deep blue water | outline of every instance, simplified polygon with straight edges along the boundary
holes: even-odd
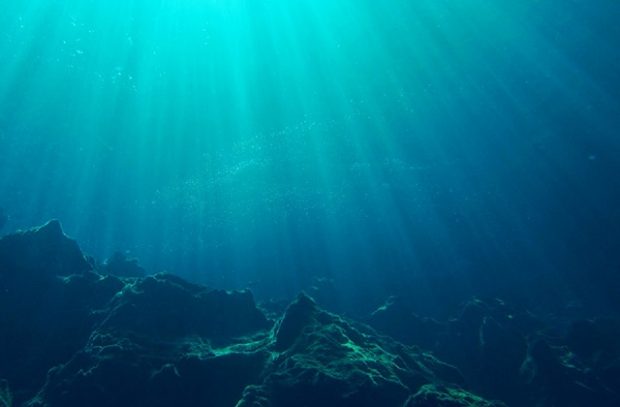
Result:
[[[333,279],[337,300],[360,307],[373,307],[389,294],[409,293],[419,307],[432,311],[475,294],[508,297],[560,307],[572,302],[607,311],[618,310],[620,247],[620,4],[616,1],[498,1],[417,0],[269,1],[215,0],[109,1],[0,1],[0,203],[8,217],[3,232],[30,227],[56,217],[87,252],[102,260],[119,250],[136,257],[150,272],[165,270],[224,289],[251,286],[258,296],[289,296],[312,285],[315,278]]]

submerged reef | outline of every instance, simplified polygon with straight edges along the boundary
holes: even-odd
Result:
[[[267,302],[265,309],[259,307],[250,291],[225,291],[190,283],[171,274],[148,275],[136,262],[118,254],[102,265],[84,255],[76,242],[65,236],[58,221],[51,221],[41,227],[8,235],[0,241],[0,406],[60,407],[165,406],[280,407],[304,406],[399,407],[602,406],[620,405],[620,322],[611,318],[562,322],[539,318],[499,301],[470,300],[451,320],[438,321],[416,315],[400,299],[392,298],[365,320],[354,320],[321,308],[311,297],[303,293],[283,308]]]

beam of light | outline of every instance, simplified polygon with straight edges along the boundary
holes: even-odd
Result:
[[[12,210],[13,226],[24,226],[58,216],[88,249],[103,257],[115,249],[131,249],[152,268],[173,268],[209,281],[221,279],[239,285],[278,269],[285,284],[298,285],[312,268],[331,273],[356,273],[381,281],[377,268],[392,273],[413,273],[431,269],[464,272],[481,264],[503,264],[518,250],[535,252],[532,260],[552,268],[563,262],[538,249],[533,239],[544,220],[536,201],[557,202],[563,193],[562,181],[588,196],[588,205],[604,212],[605,186],[593,186],[575,168],[590,168],[619,148],[610,131],[618,121],[618,57],[612,16],[619,14],[615,2],[575,2],[569,8],[558,1],[499,2],[442,0],[344,1],[141,0],[108,2],[35,0],[5,4],[0,17],[0,186],[2,205]]]

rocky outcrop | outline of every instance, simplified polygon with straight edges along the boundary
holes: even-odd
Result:
[[[386,337],[381,337],[367,327],[353,323],[319,308],[311,298],[302,294],[289,307],[275,328],[274,351],[279,352],[264,373],[263,392],[268,394],[272,407],[296,405],[382,406],[400,406],[410,394],[424,384],[441,382],[460,383],[462,378],[456,369],[417,349],[404,346]]]
[[[368,322],[379,331],[392,335],[406,343],[422,343],[441,359],[456,366],[464,375],[466,387],[488,398],[502,400],[513,406],[552,405],[575,406],[609,406],[620,405],[620,362],[620,324],[614,319],[601,319],[590,321],[578,321],[569,325],[569,329],[562,334],[563,326],[556,321],[544,321],[523,310],[512,307],[499,300],[484,301],[474,299],[464,304],[461,311],[456,317],[444,322],[439,322],[419,317],[398,299],[390,299],[368,318]]]
[[[65,236],[58,222],[52,221],[42,227],[8,236],[0,240],[0,328],[0,377],[11,385],[16,406],[35,395],[48,378],[39,396],[31,401],[30,405],[139,405],[130,403],[131,397],[122,388],[131,389],[137,400],[145,397],[140,383],[154,384],[149,394],[155,394],[163,387],[161,381],[167,377],[174,383],[174,372],[207,380],[206,371],[220,379],[208,381],[225,396],[228,405],[235,403],[247,382],[242,380],[237,393],[227,391],[225,369],[229,369],[228,377],[241,377],[245,374],[254,375],[262,368],[263,353],[248,355],[243,351],[232,353],[223,350],[215,351],[211,344],[224,343],[232,347],[239,336],[260,331],[265,334],[272,325],[257,308],[250,292],[225,292],[191,284],[174,276],[162,274],[138,279],[125,279],[100,275],[82,253],[76,242]],[[192,380],[182,380],[178,391],[185,390]],[[210,387],[201,382],[200,387]],[[211,397],[218,392],[210,391]]]
[[[23,279],[31,283],[47,280],[51,277],[82,273],[93,268],[82,253],[77,243],[64,235],[59,221],[53,220],[40,227],[6,236],[0,240],[0,270],[3,280],[16,281]]]
[[[392,298],[365,321],[374,327],[324,310],[308,295],[301,294],[281,312],[281,303],[266,303],[270,318],[257,307],[250,291],[222,291],[191,283],[167,273],[136,277],[136,262],[117,258],[118,274],[84,257],[76,242],[65,236],[58,222],[52,221],[42,227],[0,238],[0,406],[59,407],[163,406],[266,407],[314,406],[399,407],[500,407],[507,403],[512,406],[619,406],[620,322],[612,318],[581,320],[557,327],[498,300],[467,302],[455,318],[441,322],[416,315],[400,300]]]
[[[103,277],[93,272],[89,264],[76,243],[64,235],[58,221],[52,221],[41,227],[0,238],[0,330],[0,378],[6,379],[14,390],[14,398],[18,401],[37,390],[41,385],[49,368],[67,360],[84,345],[98,319],[95,312],[98,308],[103,307],[112,296],[123,287],[123,283],[115,278]]]
[[[463,382],[459,371],[418,349],[404,346],[386,337],[380,337],[371,329],[322,310],[308,296],[300,295],[273,329],[267,330],[256,321],[231,331],[211,329],[207,319],[204,328],[195,320],[190,323],[170,324],[178,315],[167,315],[158,308],[150,308],[164,297],[152,296],[152,292],[167,292],[165,299],[174,298],[181,310],[186,308],[175,288],[168,291],[166,278],[159,282],[144,279],[139,287],[128,287],[115,296],[111,304],[140,303],[134,299],[150,292],[144,299],[149,307],[136,306],[123,319],[116,316],[125,312],[125,307],[111,305],[109,315],[94,331],[84,348],[67,362],[51,370],[47,382],[38,396],[30,402],[29,406],[171,406],[211,405],[216,406],[262,406],[281,407],[295,405],[374,406],[378,405],[399,407],[423,385],[431,383],[451,383],[454,387]],[[221,301],[221,313],[241,322],[250,318],[233,314],[240,308],[223,308],[227,301]],[[162,317],[158,322],[147,319],[146,310]],[[147,322],[130,324],[138,316],[146,316]],[[189,286],[197,291],[187,297],[194,297],[202,292],[198,286]],[[120,299],[129,294],[131,301]]]

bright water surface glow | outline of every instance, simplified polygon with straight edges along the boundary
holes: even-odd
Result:
[[[28,227],[55,216],[88,252],[103,258],[115,250],[130,250],[152,271],[168,269],[214,285],[243,288],[250,281],[284,291],[305,287],[315,275],[347,280],[353,297],[357,286],[385,287],[386,292],[405,283],[439,286],[450,276],[459,275],[463,284],[482,284],[486,277],[503,273],[527,280],[542,273],[549,279],[589,266],[604,268],[618,245],[611,238],[618,229],[618,182],[612,175],[618,168],[620,1],[345,0],[133,0],[0,0],[0,203],[10,215],[10,228]],[[593,234],[603,239],[595,244],[585,237]]]

